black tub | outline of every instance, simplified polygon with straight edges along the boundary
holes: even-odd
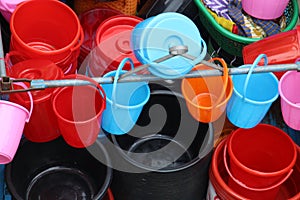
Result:
[[[208,182],[208,171],[211,159],[213,146],[213,130],[211,124],[200,123],[192,118],[187,110],[183,96],[164,87],[156,84],[150,84],[151,90],[151,94],[149,102],[145,105],[136,125],[130,133],[119,136],[111,135],[111,140],[119,150],[115,152],[112,158],[114,169],[114,178],[112,182],[112,190],[116,200],[200,200],[205,198]]]
[[[24,199],[35,200],[58,200],[56,199],[67,200],[84,199],[89,200],[94,199],[96,200],[101,199],[105,196],[111,181],[112,175],[112,170],[108,167],[100,162],[91,155],[87,149],[80,149],[69,147],[61,137],[53,141],[45,143],[34,143],[24,139],[22,140],[18,150],[12,162],[6,166],[5,175],[7,186],[14,199],[20,200]],[[101,143],[98,140],[95,144],[89,147],[107,162],[110,162],[107,152]]]

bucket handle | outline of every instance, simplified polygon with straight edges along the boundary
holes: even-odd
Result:
[[[266,54],[260,54],[255,60],[249,70],[247,76],[245,80],[245,83],[243,89],[243,99],[244,101],[246,97],[246,93],[248,86],[249,80],[252,74],[254,69],[258,64],[263,57],[264,61],[264,65],[265,67],[268,63],[268,60]]]
[[[224,85],[221,93],[215,104],[209,107],[206,108],[211,109],[215,107],[221,102],[223,98],[226,94],[227,87],[228,85],[229,73],[228,67],[225,61],[221,58],[216,57],[211,59],[210,58],[209,62],[214,61],[216,60],[220,62],[223,67],[223,79]],[[200,65],[196,65],[194,69],[200,68],[199,67]]]
[[[112,96],[112,104],[115,105],[116,105],[116,98],[117,84],[118,78],[119,80],[120,73],[123,68],[127,62],[129,62],[131,66],[132,69],[134,69],[134,64],[132,60],[133,59],[126,57],[128,58],[124,58],[120,63],[117,70],[116,71],[113,83]]]
[[[29,122],[30,118],[32,114],[33,108],[33,99],[32,95],[30,91],[27,92],[27,93],[29,97],[30,101],[30,106],[28,118],[24,121]],[[20,82],[13,82],[13,84],[18,85],[25,89],[29,89],[28,88],[24,83]],[[13,79],[12,77],[11,79]]]
[[[239,180],[234,177],[230,171],[228,166],[227,159],[227,143],[226,141],[224,148],[223,155],[224,163],[226,171],[233,180],[236,183],[240,186],[249,190],[256,191],[264,191],[273,189],[281,185],[289,178],[293,171],[293,169],[291,169],[285,177],[277,183],[276,184],[269,187],[263,188],[253,188],[248,186]]]

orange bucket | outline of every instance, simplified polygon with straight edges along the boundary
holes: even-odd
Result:
[[[212,122],[217,120],[224,112],[226,108],[227,103],[232,95],[233,88],[233,84],[231,79],[228,75],[228,69],[227,65],[223,59],[219,58],[214,58],[209,61],[218,61],[224,68],[223,72],[223,77],[218,76],[195,78],[186,78],[182,80],[181,89],[184,97],[186,101],[187,107],[191,115],[197,120],[204,123]],[[196,66],[193,70],[208,70],[212,68],[201,64]]]

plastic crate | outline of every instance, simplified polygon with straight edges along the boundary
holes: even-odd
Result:
[[[207,31],[210,35],[217,43],[223,50],[232,55],[242,57],[242,51],[243,47],[249,44],[259,40],[260,39],[250,38],[246,37],[235,34],[227,30],[217,23],[213,17],[208,11],[204,4],[203,4],[202,0],[194,0],[199,10],[199,14],[200,20],[203,25]],[[298,17],[298,4],[297,0],[291,0],[289,4],[292,6],[288,6],[285,12],[289,17],[290,19],[288,22],[287,27],[283,31],[288,31],[293,29],[297,23]]]

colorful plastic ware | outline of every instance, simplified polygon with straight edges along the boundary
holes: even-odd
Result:
[[[187,107],[191,115],[197,120],[204,123],[215,121],[219,118],[226,109],[227,102],[228,102],[232,94],[233,88],[232,80],[228,75],[228,69],[226,64],[224,60],[219,58],[215,58],[210,61],[219,61],[224,68],[224,76],[222,77],[217,76],[213,77],[190,78],[186,78],[182,79],[181,89],[184,97],[186,101]],[[204,70],[211,69],[210,67],[206,66],[199,65],[194,68],[194,70]]]
[[[30,101],[30,107],[29,111],[22,106],[15,103],[3,100],[0,100],[0,111],[1,109],[0,116],[1,127],[0,136],[1,137],[0,144],[0,164],[6,164],[12,161],[18,148],[22,135],[23,130],[24,128],[25,122],[29,122],[32,113],[33,107],[33,101],[31,93],[27,91]],[[28,87],[22,83],[12,83],[18,85],[25,89]]]
[[[204,58],[207,52],[206,44],[202,38],[196,25],[187,17],[182,14],[171,12],[167,12],[148,18],[137,25],[134,29],[131,37],[134,53],[139,61],[144,64],[150,64],[148,70],[154,75],[164,78],[173,78],[180,77],[187,73],[198,63]],[[164,56],[169,55],[171,47],[175,47],[178,46],[186,46],[188,49],[188,54],[195,57],[194,61],[180,56],[176,56],[159,63],[153,62],[156,60]]]
[[[284,74],[281,79],[279,83],[279,92],[281,100],[281,110],[283,118],[286,124],[290,127],[296,130],[300,130],[300,95],[298,85],[300,82],[300,73],[296,71],[289,71]]]
[[[113,84],[103,84],[102,86],[107,96],[107,106],[103,113],[102,128],[109,133],[118,135],[127,133],[132,129],[136,122],[141,112],[143,107],[149,99],[150,95],[150,90],[147,82],[118,83],[119,76],[128,71],[122,70],[126,62],[129,62],[133,70],[134,64],[130,58],[126,58],[122,60],[118,69],[114,71],[109,72],[103,76],[106,77],[114,77],[114,81]]]
[[[270,107],[273,102],[277,99],[278,95],[278,81],[275,75],[271,72],[267,73],[260,73],[252,74],[253,69],[258,65],[259,61],[263,58],[264,60],[264,64],[267,65],[267,58],[265,54],[260,54],[256,59],[252,65],[244,65],[239,67],[242,68],[250,67],[248,74],[238,75],[232,75],[233,86],[233,93],[228,103],[226,111],[227,116],[231,123],[238,127],[243,128],[251,128],[255,126],[263,119]]]
[[[66,142],[73,147],[78,148],[82,148],[87,147],[91,145],[95,142],[100,131],[102,115],[103,111],[106,106],[106,96],[101,86],[96,82],[92,79],[82,75],[76,74],[78,75],[69,75],[64,78],[69,79],[74,79],[85,80],[91,82],[91,85],[80,86],[64,87],[59,90],[55,95],[53,99],[53,109],[57,117],[59,128],[62,135]]]
[[[33,99],[34,108],[32,114],[30,122],[25,125],[23,133],[28,140],[35,142],[47,142],[56,138],[60,136],[59,130],[56,117],[52,107],[52,103],[51,99],[53,95],[56,90],[55,88],[49,88],[45,90],[41,90],[31,91]],[[20,62],[13,66],[7,69],[7,74],[12,77],[17,78],[39,79],[50,80],[60,79],[63,78],[63,73],[61,69],[55,64],[51,60],[30,59],[25,61]],[[18,104],[22,105],[27,108],[30,107],[31,102],[26,93],[15,93],[10,95],[10,101],[14,102]]]
[[[297,26],[296,29],[281,33],[265,38],[257,42],[248,45],[243,48],[243,59],[245,64],[249,64],[253,63],[257,56],[262,53],[267,55],[269,64],[286,64],[295,63],[298,58],[300,58],[300,26]],[[275,72],[275,74],[279,80],[284,73],[285,72]]]

